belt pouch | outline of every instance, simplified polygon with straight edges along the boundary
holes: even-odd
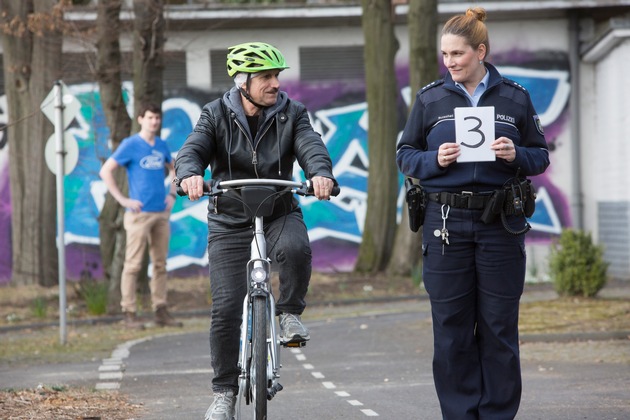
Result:
[[[536,193],[532,185],[530,180],[526,180],[522,185],[525,192],[525,197],[524,204],[523,208],[524,214],[529,219],[533,214],[535,210]]]
[[[499,215],[503,207],[503,204],[505,200],[505,191],[502,189],[493,192],[490,198],[485,205],[484,210],[479,220],[485,224],[493,223],[497,215]]]
[[[406,190],[406,201],[408,209],[409,223],[410,228],[413,232],[417,232],[424,222],[426,206],[427,196],[423,187],[413,183],[412,179],[406,178],[405,182]]]

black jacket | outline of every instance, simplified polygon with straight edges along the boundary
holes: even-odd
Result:
[[[203,175],[206,168],[211,170],[213,179],[226,180],[253,178],[293,179],[294,164],[296,160],[305,173],[307,180],[319,175],[333,179],[331,159],[320,135],[313,130],[305,105],[288,98],[286,93],[280,92],[276,104],[265,109],[260,118],[256,137],[252,138],[242,105],[240,93],[234,87],[221,98],[206,104],[194,129],[179,151],[175,162],[176,176],[181,180],[194,175]],[[251,219],[246,215],[240,202],[227,194],[219,197],[217,201],[209,200],[209,220],[236,226],[248,225]],[[276,203],[274,213],[269,219],[274,219],[298,207],[297,199],[289,193]]]
[[[446,191],[453,192],[470,191],[477,192],[490,191],[499,188],[510,178],[514,177],[519,167],[521,176],[531,176],[543,173],[550,163],[548,149],[540,123],[526,89],[515,82],[501,76],[494,66],[485,63],[490,74],[487,88],[478,102],[478,106],[495,106],[495,132],[496,138],[504,136],[512,140],[516,150],[516,158],[512,163],[499,158],[493,162],[460,162],[452,164],[446,168],[440,167],[437,160],[438,147],[444,142],[455,142],[455,130],[454,107],[471,107],[470,99],[456,86],[448,72],[444,79],[433,82],[419,91],[402,136],[397,147],[397,164],[403,174],[419,179],[428,192]]]

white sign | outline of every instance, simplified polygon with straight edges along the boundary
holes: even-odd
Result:
[[[78,143],[74,136],[65,131],[63,134],[63,140],[65,152],[64,159],[64,169],[63,174],[67,175],[72,172],[78,163],[79,151]],[[48,140],[45,147],[45,162],[53,174],[57,174],[57,165],[56,136],[54,133]]]
[[[457,159],[458,162],[471,162],[492,161],[496,160],[495,152],[491,149],[491,145],[495,138],[495,111],[493,106],[487,107],[458,107],[454,109],[455,126],[456,134],[456,141],[460,146],[460,155]]]
[[[71,94],[68,87],[61,81],[61,92],[63,111],[63,129],[67,128],[81,109],[81,103],[75,96]],[[40,108],[46,117],[54,124],[56,123],[55,118],[56,102],[54,86],[53,88],[45,99],[41,103]]]

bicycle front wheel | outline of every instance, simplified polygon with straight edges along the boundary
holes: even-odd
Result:
[[[267,366],[268,356],[267,335],[267,304],[265,297],[253,297],[252,342],[252,350],[251,379],[253,406],[256,420],[265,420],[267,417],[267,401],[268,389]]]

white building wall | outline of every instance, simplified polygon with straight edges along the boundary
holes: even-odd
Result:
[[[630,114],[627,100],[630,96],[630,86],[628,82],[627,66],[621,64],[630,62],[630,39],[616,47],[597,64],[595,80],[597,94],[595,98],[597,120],[595,125],[597,129],[592,138],[584,138],[584,142],[592,143],[593,152],[592,159],[593,176],[594,181],[593,190],[588,193],[594,201],[630,201],[630,191],[628,187],[630,179],[630,170],[628,164],[630,156]],[[588,172],[589,161],[585,161],[586,168]]]
[[[293,28],[284,30],[276,28],[251,30],[216,30],[205,32],[180,32],[167,34],[168,40],[166,46],[168,50],[186,51],[187,59],[187,73],[189,86],[201,89],[210,89],[212,82],[210,72],[210,66],[215,64],[210,62],[209,52],[213,49],[226,49],[230,46],[249,41],[258,41],[270,43],[279,49],[283,54],[290,68],[282,72],[282,78],[288,80],[298,80],[300,75],[299,48],[311,46],[344,45],[348,46],[363,45],[363,35],[360,28],[350,27],[339,27],[337,28],[323,28],[320,32],[315,28]],[[225,61],[218,65],[225,69]]]

